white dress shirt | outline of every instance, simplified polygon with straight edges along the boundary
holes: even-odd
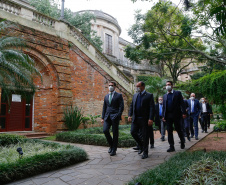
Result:
[[[207,112],[206,103],[202,103],[202,113],[206,113]]]

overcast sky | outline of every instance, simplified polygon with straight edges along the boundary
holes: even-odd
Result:
[[[149,11],[153,5],[153,2],[143,1],[145,2],[143,2],[139,0],[138,1],[134,3],[130,0],[65,0],[65,7],[70,9],[75,12],[77,11],[84,10],[100,10],[111,15],[112,16],[116,18],[122,30],[120,37],[121,37],[126,40],[132,42],[132,39],[127,35],[127,31],[131,25],[135,23],[134,18],[134,14],[135,10],[142,10],[142,13],[146,13],[148,9]],[[173,0],[174,3],[177,3],[181,0]]]

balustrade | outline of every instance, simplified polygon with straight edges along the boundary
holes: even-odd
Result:
[[[1,9],[7,12],[11,13],[15,15],[19,15],[21,11],[21,7],[15,4],[11,3],[7,1],[0,0],[0,9]]]

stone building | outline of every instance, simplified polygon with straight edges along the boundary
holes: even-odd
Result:
[[[63,122],[63,113],[66,107],[75,105],[82,109],[85,116],[88,114],[97,115],[101,114],[104,96],[108,93],[108,82],[113,80],[117,82],[117,91],[123,94],[125,105],[125,109],[122,116],[123,120],[128,113],[128,105],[130,97],[133,93],[133,82],[113,63],[98,50],[75,28],[62,21],[53,19],[38,12],[24,0],[12,0],[4,1],[0,0],[0,18],[8,20],[12,22],[17,23],[16,34],[24,38],[27,42],[27,47],[22,48],[24,52],[34,59],[36,67],[42,75],[43,83],[38,77],[34,80],[37,90],[31,101],[26,100],[17,93],[12,91],[12,97],[10,101],[10,108],[7,101],[1,100],[0,128],[0,132],[17,131],[35,131],[54,132],[65,129]],[[7,32],[0,34],[9,34]]]

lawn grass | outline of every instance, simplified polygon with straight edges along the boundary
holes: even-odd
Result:
[[[168,184],[166,185],[183,184],[178,181],[182,180],[181,181],[181,182],[187,177],[186,175],[186,171],[192,164],[196,163],[201,160],[209,158],[213,159],[215,161],[219,161],[224,164],[224,168],[226,168],[226,152],[211,152],[207,153],[199,151],[195,151],[197,152],[185,152],[179,153],[170,158],[169,160],[161,164],[157,167],[151,170],[149,170],[143,173],[136,178],[129,182],[129,185],[133,185],[139,182],[143,185],[163,185]],[[226,179],[225,180],[224,177],[221,178],[222,182],[217,184],[226,184]]]
[[[103,133],[103,127],[92,127],[94,128],[82,129],[78,130],[59,133],[56,134],[56,140],[59,141],[69,142],[76,143],[92,145],[103,146],[109,146],[105,137]],[[119,132],[118,147],[129,147],[136,146],[136,142],[135,141],[132,137],[130,133],[131,126],[129,125],[119,125]]]
[[[56,135],[53,135],[48,137],[42,138],[42,140],[55,141],[56,139]]]

